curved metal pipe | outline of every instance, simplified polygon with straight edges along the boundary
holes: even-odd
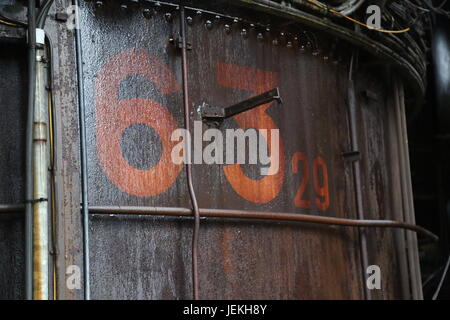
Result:
[[[258,10],[271,13],[272,14],[305,24],[319,30],[325,31],[352,44],[359,46],[369,53],[375,56],[386,59],[393,64],[398,66],[412,87],[412,92],[417,95],[416,101],[420,101],[423,97],[425,90],[425,86],[424,79],[411,62],[401,55],[384,44],[373,40],[362,34],[358,34],[346,28],[321,18],[294,8],[285,6],[269,0],[237,0],[236,4]]]
[[[423,235],[435,241],[439,240],[438,236],[424,228],[419,226],[402,222],[390,220],[359,220],[343,218],[329,217],[296,213],[272,212],[261,212],[241,210],[209,209],[200,208],[199,212],[202,217],[219,218],[252,219],[264,220],[300,222],[325,225],[331,225],[347,227],[368,228],[388,228],[409,230]],[[183,208],[166,207],[144,207],[122,206],[90,206],[89,209],[90,214],[97,214],[108,215],[115,214],[169,216],[185,216],[192,217],[192,209]]]
[[[198,260],[198,248],[200,221],[200,216],[198,204],[193,185],[192,170],[192,166],[190,163],[186,163],[187,182],[195,219],[192,242],[192,269],[193,291],[193,300],[199,300]],[[180,17],[182,44],[182,66],[183,86],[184,114],[185,128],[189,133],[190,129],[190,118],[188,86],[187,45],[186,40],[185,7],[180,7]],[[186,146],[185,150],[191,150],[190,140],[186,140],[189,145]],[[188,158],[190,158],[190,151],[188,151]]]

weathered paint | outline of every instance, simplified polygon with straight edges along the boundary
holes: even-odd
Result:
[[[193,46],[188,55],[192,120],[198,120],[197,106],[204,102],[226,106],[276,86],[280,87],[284,105],[266,105],[226,121],[222,128],[250,127],[279,128],[283,144],[280,154],[280,172],[274,176],[260,177],[258,166],[194,165],[194,183],[200,207],[305,213],[356,219],[355,199],[352,166],[341,157],[343,152],[351,151],[347,108],[348,52],[344,47],[333,52],[334,57],[342,56],[341,63],[333,64],[311,54],[311,49],[301,55],[298,44],[272,31],[258,40],[257,30],[232,23],[229,35],[222,20],[192,14],[194,21],[188,28],[188,42]],[[113,205],[190,207],[184,171],[170,165],[165,154],[168,148],[167,137],[172,128],[183,124],[180,53],[168,40],[179,35],[178,13],[174,12],[171,23],[164,18],[164,11],[157,12],[152,19],[145,19],[139,9],[119,13],[113,8],[105,7],[95,11],[93,4],[82,2],[82,38],[88,139],[90,205]],[[360,257],[358,231],[350,228],[321,227],[295,223],[202,219],[200,234],[200,297],[206,299],[284,299],[364,299],[364,272]],[[192,220],[187,218],[136,216],[124,217],[92,216],[90,246],[92,297],[107,299],[179,299],[191,297],[191,244]],[[79,208],[79,152],[73,38],[63,25],[52,21],[50,29],[55,36],[55,96],[57,140],[57,285],[59,298],[81,298],[83,292],[65,288],[66,267],[72,264],[81,266],[81,214]],[[361,76],[367,70],[357,70],[358,94],[369,87],[381,99],[372,101],[359,97],[359,130],[365,212],[367,219],[398,219],[399,197],[393,194],[398,186],[399,170],[390,163],[398,155],[392,146],[398,139],[391,109],[393,94],[380,75]],[[379,299],[409,297],[401,267],[406,262],[397,244],[403,236],[391,230],[368,230],[370,263],[381,265],[383,289],[373,295]],[[300,44],[312,39],[313,47],[328,47],[331,42],[325,35],[308,33]],[[4,250],[16,242],[17,234],[3,235],[0,246]],[[161,174],[147,175],[142,173],[156,168],[162,160]],[[327,166],[329,204],[326,198],[324,171]],[[4,202],[13,202],[20,198],[19,194],[8,197],[8,188]],[[20,221],[6,222],[6,228],[20,227]],[[68,4],[64,1],[56,1],[59,11]],[[207,29],[204,22],[213,20],[213,29]],[[7,259],[15,259],[15,252],[8,250]],[[19,288],[3,293],[7,298]],[[114,148],[104,148],[105,143],[113,143]]]

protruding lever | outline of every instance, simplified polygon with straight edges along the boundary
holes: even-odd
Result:
[[[283,103],[279,92],[279,88],[275,88],[262,94],[253,97],[231,106],[226,107],[211,106],[204,102],[201,107],[201,115],[203,119],[208,120],[223,120],[231,117],[238,114],[249,110],[262,105],[276,100],[280,103]]]

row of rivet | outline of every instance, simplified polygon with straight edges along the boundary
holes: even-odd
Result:
[[[227,20],[223,26],[226,34],[231,34],[233,28],[232,24],[246,24],[246,28],[240,29],[240,35],[245,39],[249,38],[249,30],[260,29],[265,29],[264,32],[257,32],[256,38],[260,43],[266,39],[264,33],[272,32],[270,25],[258,24],[246,21],[240,18],[227,16],[217,13],[213,13],[190,8],[185,8],[189,11],[194,11],[195,16],[186,17],[186,25],[193,26],[196,17],[208,16],[204,22],[206,30],[212,30],[215,25],[214,21]],[[302,31],[303,35],[307,40],[302,43],[299,42],[300,36],[290,34],[288,35],[284,32],[280,32],[278,37],[272,38],[272,45],[279,46],[284,42],[287,48],[292,49],[295,47],[295,43],[298,43],[299,51],[303,53],[311,48],[313,56],[319,56],[321,51],[318,47],[318,42],[314,34],[308,31]],[[143,8],[143,16],[147,19],[151,19],[154,15],[156,11],[162,10],[164,6],[170,8],[172,12],[165,12],[164,17],[167,22],[172,22],[174,18],[174,11],[179,10],[179,6],[175,4],[159,1],[149,0],[142,1],[147,7]],[[93,2],[97,8],[102,7],[105,1],[98,0]],[[127,10],[130,6],[126,3],[122,3],[119,7],[123,10]],[[140,0],[128,0],[128,3],[132,5],[139,4]],[[325,54],[322,59],[329,61],[329,56]],[[332,60],[336,63],[339,62],[336,58]]]

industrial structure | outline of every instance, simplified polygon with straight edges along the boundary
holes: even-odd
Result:
[[[166,0],[0,0],[0,147],[0,299],[442,299],[450,297],[449,265],[450,175],[448,139],[450,132],[450,9],[447,1],[419,0]],[[199,130],[259,129],[271,155],[269,174],[263,175],[262,164],[210,164],[202,162],[175,163],[172,158],[173,134],[180,127],[195,135]],[[380,276],[379,287],[369,285],[371,270]],[[279,134],[277,153],[269,142],[275,129]],[[194,146],[194,152],[208,144],[205,140]]]

